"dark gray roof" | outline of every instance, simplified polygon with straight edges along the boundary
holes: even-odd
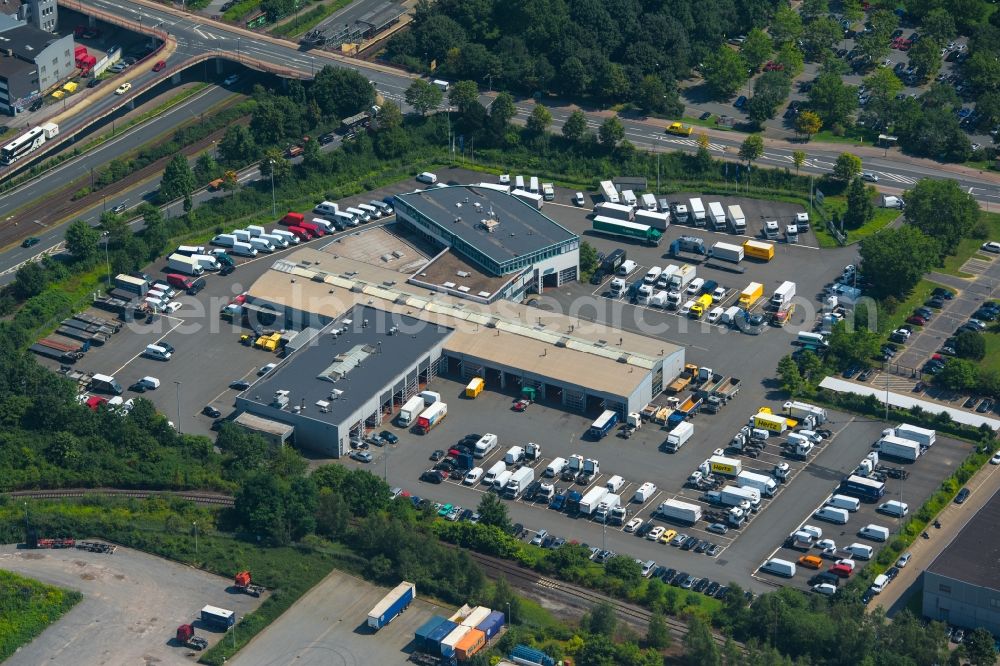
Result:
[[[997,573],[1000,569],[1000,492],[998,492],[973,516],[952,541],[937,557],[928,568],[929,572],[974,585],[1000,590],[1000,578]]]
[[[0,48],[13,50],[16,55],[34,61],[47,46],[61,38],[60,35],[49,33],[30,25],[24,25],[0,33]]]
[[[357,23],[364,24],[376,30],[380,30],[384,28],[389,24],[397,20],[405,13],[405,9],[401,6],[392,2],[382,2],[366,13],[357,19]]]
[[[396,196],[449,232],[457,235],[472,247],[500,263],[531,253],[550,246],[577,238],[576,234],[563,227],[534,208],[513,196],[497,190],[472,186],[460,186],[435,187],[425,190]],[[491,209],[499,220],[499,225],[491,234],[480,223],[488,217]],[[479,211],[474,204],[478,202],[482,206]]]
[[[0,56],[0,76],[8,79],[16,76],[35,71],[37,66],[15,57]]]
[[[290,417],[292,408],[303,405],[307,408],[300,416],[338,425],[365,403],[385,389],[401,374],[411,368],[434,347],[450,335],[451,329],[434,325],[415,318],[366,306],[358,305],[324,329],[310,344],[295,352],[271,375],[250,388],[242,397],[265,406],[270,404],[277,391],[289,391],[287,411]],[[321,412],[316,401],[327,401],[329,412]],[[334,337],[333,329],[343,329],[347,331]],[[338,398],[331,400],[331,392],[342,391]],[[392,336],[387,333],[394,326],[399,331]]]

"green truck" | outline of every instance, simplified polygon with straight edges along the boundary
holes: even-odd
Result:
[[[659,230],[647,225],[634,222],[614,219],[602,216],[598,216],[593,219],[593,231],[608,235],[630,238],[642,241],[655,247],[659,244],[662,234]]]

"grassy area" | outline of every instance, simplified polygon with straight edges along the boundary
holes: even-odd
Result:
[[[689,117],[682,117],[682,123],[710,128],[722,131],[740,131],[733,127],[717,124],[717,116],[713,115],[704,121],[699,118]]]
[[[859,145],[867,143],[872,146],[877,138],[874,134],[865,131],[861,128],[853,127],[847,127],[843,135],[839,135],[830,130],[825,129],[812,136],[812,140],[817,142],[836,143]]]
[[[280,37],[291,37],[298,36],[312,29],[318,24],[337,11],[350,4],[353,0],[334,0],[331,2],[315,6],[307,11],[291,17],[277,25],[269,31],[272,35]]]
[[[904,324],[906,319],[913,314],[914,309],[923,305],[935,288],[942,286],[923,278],[916,286],[905,300],[900,303],[892,314],[880,310],[878,325],[879,332],[887,334]],[[919,330],[920,326],[914,326],[914,330]]]
[[[260,4],[260,0],[242,0],[231,7],[230,9],[223,13],[223,19],[230,21],[236,22],[244,16],[254,10],[258,8]]]
[[[991,330],[986,330],[983,334],[986,344],[986,355],[983,360],[979,361],[977,365],[982,370],[994,370],[1000,372],[1000,333],[996,332],[998,327],[994,326]]]
[[[971,257],[978,252],[984,240],[980,238],[964,238],[959,244],[955,253],[944,260],[943,266],[935,269],[939,272],[960,277],[973,277],[969,274],[960,271],[961,266]],[[990,213],[982,212],[980,218],[988,230],[987,234],[988,240],[995,240],[1000,239],[1000,213]],[[983,255],[987,257],[994,257],[994,255]]]
[[[0,663],[14,655],[20,647],[28,644],[82,599],[81,593],[51,586],[8,572],[0,570]]]

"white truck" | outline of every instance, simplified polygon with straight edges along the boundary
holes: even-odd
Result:
[[[400,426],[407,427],[413,424],[420,413],[425,407],[425,401],[421,396],[417,395],[409,399],[402,407],[397,419]]]
[[[633,220],[638,223],[649,226],[660,231],[664,231],[670,226],[670,219],[669,214],[645,210],[640,208],[635,211]]]
[[[709,250],[709,256],[713,258],[738,264],[744,259],[744,249],[741,245],[737,245],[721,242],[716,242]]]
[[[655,195],[651,193],[646,193],[641,196],[641,204],[643,208],[647,211],[657,211],[657,203]]]
[[[731,205],[727,207],[727,221],[731,231],[735,234],[745,234],[746,230],[746,219],[741,207],[738,205]]]
[[[623,221],[631,221],[634,217],[634,209],[629,206],[615,203],[601,202],[596,205],[594,210],[596,216],[605,217]]]
[[[907,461],[912,462],[916,461],[920,454],[920,444],[912,440],[900,438],[894,435],[885,435],[878,441],[876,449],[880,455]]]
[[[515,499],[519,498],[534,480],[534,472],[532,468],[525,466],[515,471],[506,485],[503,490],[504,497],[508,499]]]
[[[821,407],[798,401],[788,401],[783,404],[783,410],[786,415],[799,419],[804,419],[811,415],[816,425],[820,425],[826,422],[828,418],[826,410]]]
[[[753,488],[760,492],[763,496],[769,497],[773,496],[777,489],[777,484],[774,478],[770,476],[747,471],[742,471],[737,477],[737,484],[742,488]]]
[[[706,222],[706,211],[702,201],[700,198],[691,198],[689,202],[690,204],[690,212],[692,219],[693,226],[705,226]]]
[[[601,181],[599,184],[599,191],[603,198],[606,202],[616,204],[620,203],[620,198],[617,190],[612,181]]]
[[[555,195],[553,183],[542,183],[542,193],[544,201],[550,201],[554,200]]]
[[[664,444],[664,450],[673,453],[677,452],[692,436],[694,432],[694,424],[688,421],[684,421],[675,426],[668,434]]]
[[[770,300],[770,304],[779,310],[788,305],[795,296],[796,290],[796,282],[784,281],[774,292]]]
[[[755,488],[747,487],[742,487],[727,485],[720,490],[720,496],[727,505],[738,506],[742,500],[749,503],[751,509],[755,511],[760,507],[761,495],[760,491]]]
[[[579,513],[589,516],[596,510],[599,505],[609,493],[608,488],[601,486],[593,488],[582,497],[579,503]]]
[[[204,274],[204,269],[198,261],[191,256],[187,256],[178,254],[171,254],[168,258],[168,267],[171,271],[193,276],[198,276]]]
[[[894,429],[895,436],[901,438],[914,441],[925,447],[931,447],[935,442],[937,433],[933,430],[919,427],[908,424],[901,424]]]
[[[636,503],[644,503],[652,497],[657,492],[657,486],[651,482],[644,482],[636,491],[633,497],[632,501]]]
[[[716,201],[708,203],[709,220],[714,230],[719,231],[724,229],[726,224],[726,218],[724,209],[721,203]]]
[[[596,521],[603,523],[608,522],[613,510],[619,508],[621,504],[621,499],[619,495],[614,493],[608,493],[597,507],[594,517]]]
[[[688,285],[696,276],[696,267],[693,265],[685,264],[678,269],[670,278],[670,289],[676,291],[683,291]]]
[[[682,501],[672,499],[662,502],[656,510],[655,515],[663,520],[686,525],[692,525],[702,518],[702,511],[700,506]]]
[[[204,270],[213,271],[219,271],[222,267],[220,262],[213,256],[201,254],[196,254],[189,257],[196,261]]]

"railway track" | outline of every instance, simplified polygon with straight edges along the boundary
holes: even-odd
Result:
[[[139,499],[147,499],[153,497],[175,497],[204,505],[234,507],[234,498],[226,495],[206,492],[192,491],[133,490],[127,489],[101,488],[80,488],[78,489],[62,489],[19,491],[12,491],[4,494],[12,498],[35,499],[57,499],[74,498],[95,495],[110,497],[119,497]]]
[[[625,621],[642,632],[646,630],[653,613],[640,607],[585,588],[546,577],[509,561],[485,555],[471,551],[467,551],[472,558],[483,567],[485,575],[495,579],[502,575],[514,580],[513,585],[538,593],[540,588],[577,600],[583,605],[590,606],[605,602],[611,605],[619,616]],[[687,633],[687,625],[682,621],[669,617],[664,617],[665,622],[672,635],[681,640]],[[712,635],[720,648],[725,642],[725,638],[717,634]]]

